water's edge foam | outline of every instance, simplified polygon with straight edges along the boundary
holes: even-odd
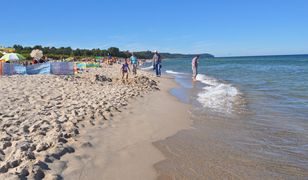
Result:
[[[204,106],[202,107],[213,109],[216,111],[229,113],[232,112],[233,107],[236,102],[234,102],[238,99],[236,98],[240,93],[240,91],[235,87],[231,84],[228,84],[220,81],[212,77],[207,76],[202,74],[197,75],[197,80],[202,83],[206,85],[203,87],[203,91],[198,94],[198,98],[196,99]]]
[[[242,94],[241,93],[236,87],[231,84],[226,83],[218,80],[218,79],[203,74],[199,74],[197,77],[197,81],[203,84],[204,86],[197,95],[197,99],[196,99],[203,107],[213,111],[220,112],[231,113],[235,103],[236,103],[238,95]],[[190,74],[175,71],[171,70],[166,70],[166,73],[174,76],[177,77],[187,76],[189,79],[188,75]]]

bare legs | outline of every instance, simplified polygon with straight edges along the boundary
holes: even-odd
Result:
[[[128,72],[122,72],[122,82],[126,82],[124,81],[128,82]]]

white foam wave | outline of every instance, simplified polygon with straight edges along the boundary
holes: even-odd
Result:
[[[140,69],[142,70],[152,70],[153,68],[153,66],[150,66],[146,67]]]
[[[204,107],[212,109],[216,111],[230,113],[232,110],[234,104],[236,103],[237,97],[240,93],[236,87],[234,87],[230,84],[225,83],[221,82],[214,78],[200,74],[197,76],[197,80],[207,85],[203,89],[203,91],[198,94],[198,98],[197,99],[203,106]]]
[[[185,75],[187,73],[183,73],[170,70],[166,70],[166,73],[170,74],[179,75]]]

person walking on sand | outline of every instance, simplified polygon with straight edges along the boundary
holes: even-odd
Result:
[[[127,58],[122,66],[121,70],[122,72],[122,80],[124,83],[124,76],[127,82],[128,80],[128,73],[130,72],[129,63],[128,65],[128,60]]]
[[[136,56],[135,57],[133,52],[132,55],[130,58],[131,63],[133,68],[132,69],[133,74],[136,75],[137,75],[138,60]]]
[[[159,77],[161,76],[161,69],[162,67],[161,62],[162,62],[160,54],[156,51],[155,50],[153,57],[153,70],[157,71],[156,72],[156,76]]]
[[[200,57],[199,55],[195,57],[192,59],[192,73],[193,73],[192,77],[193,81],[196,81],[196,78],[198,74],[198,61]]]

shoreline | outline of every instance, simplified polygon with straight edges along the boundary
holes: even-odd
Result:
[[[62,174],[65,179],[73,179],[77,178],[84,179],[97,179],[97,177],[104,179],[156,179],[160,177],[154,166],[155,164],[166,159],[160,150],[155,147],[153,143],[157,141],[162,140],[175,134],[180,130],[186,129],[190,128],[189,114],[188,113],[189,105],[182,103],[168,92],[177,85],[172,79],[166,78],[160,78],[159,86],[160,90],[132,100],[132,101],[123,111],[116,114],[115,115],[109,127],[101,130],[90,130],[83,139],[89,145],[77,150],[76,153],[65,156],[63,160],[69,162],[67,168]],[[176,114],[171,112],[177,112]]]

